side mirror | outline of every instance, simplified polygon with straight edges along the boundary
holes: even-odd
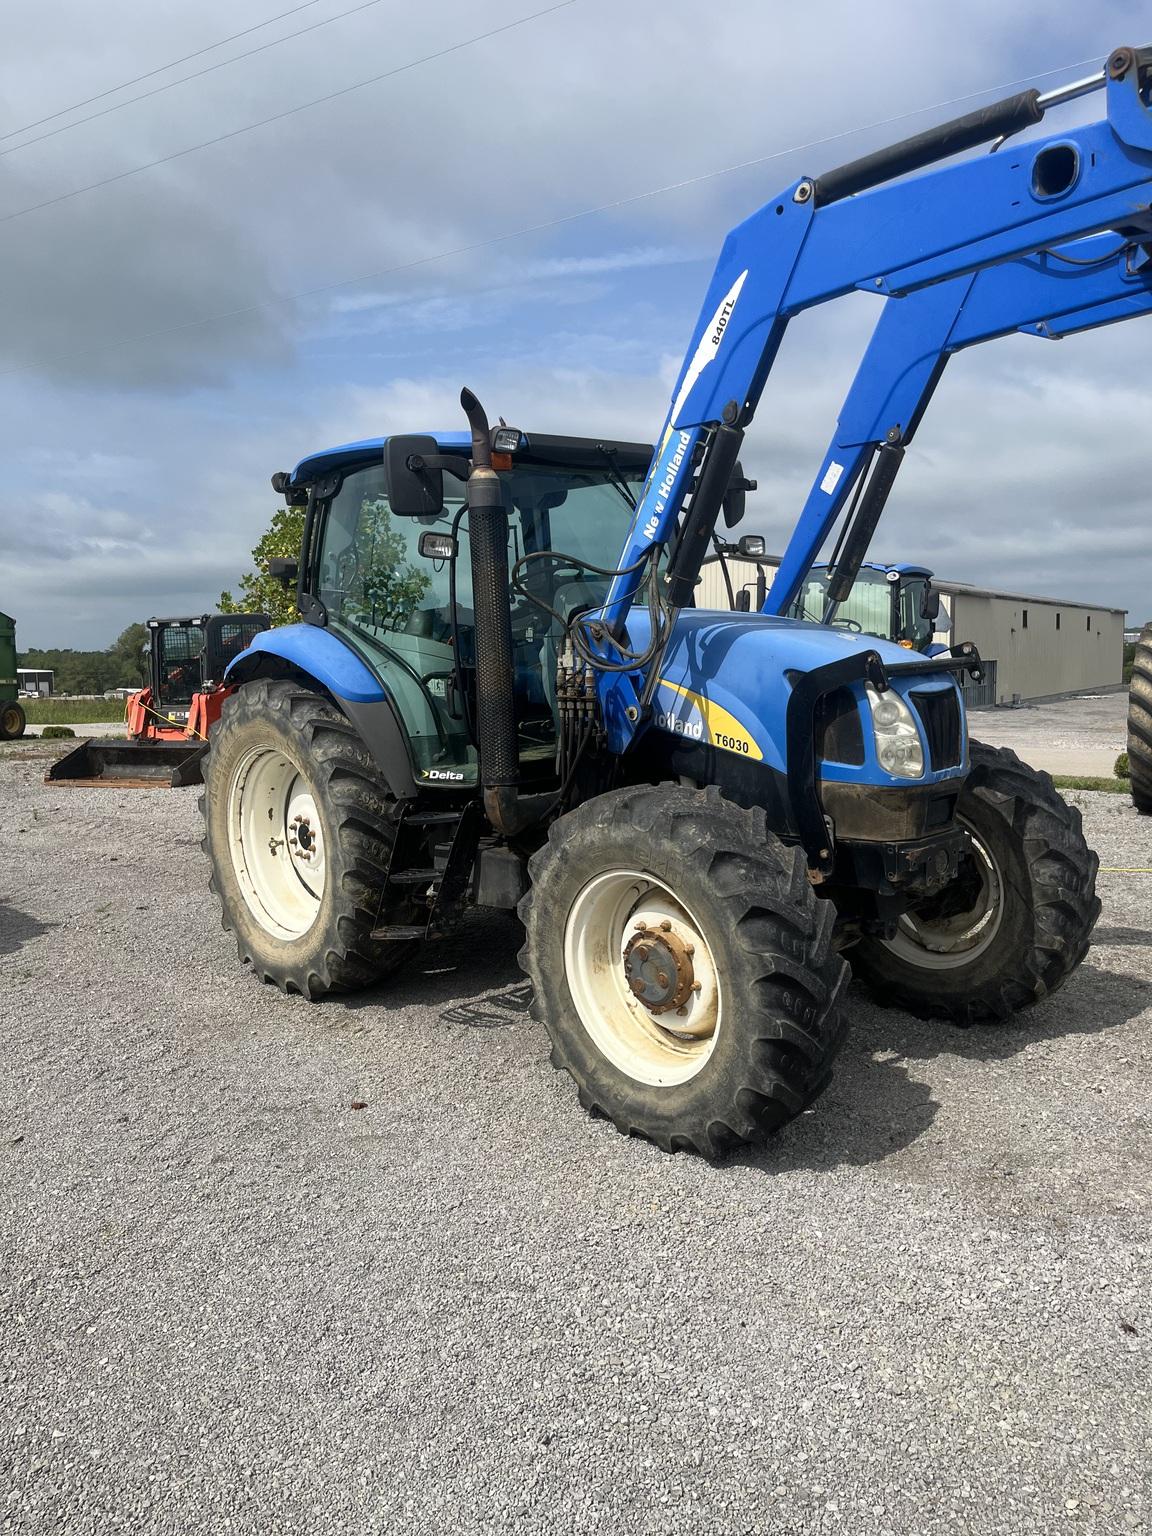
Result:
[[[941,607],[941,597],[938,591],[928,588],[924,594],[921,605],[921,617],[934,622],[939,618]]]
[[[736,611],[744,613],[750,612],[750,595],[749,590],[745,587],[740,590],[736,595]]]
[[[745,513],[747,491],[757,489],[757,482],[744,477],[741,464],[737,462],[734,467],[731,480],[722,500],[722,513],[726,527],[733,528],[741,521]]]
[[[443,469],[429,467],[425,460],[439,458],[439,446],[432,436],[410,435],[389,438],[384,449],[385,478],[390,509],[394,515],[418,517],[438,515],[444,508]]]
[[[437,561],[451,559],[456,555],[457,547],[455,538],[450,534],[426,531],[420,535],[418,546],[419,554],[424,558]]]
[[[299,564],[298,559],[291,557],[273,557],[268,560],[267,570],[270,577],[279,582],[287,590],[297,584],[299,573]]]
[[[756,559],[762,557],[765,553],[765,540],[763,536],[745,535],[739,539],[737,547],[740,556],[744,558]]]

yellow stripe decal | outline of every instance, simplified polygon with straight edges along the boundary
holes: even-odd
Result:
[[[682,697],[697,711],[702,721],[707,740],[714,746],[734,752],[751,760],[763,761],[763,753],[754,739],[742,724],[728,711],[713,701],[690,690],[661,678],[659,686]],[[684,726],[689,723],[682,714],[658,713],[658,724],[678,734],[697,735],[693,730],[685,731]]]

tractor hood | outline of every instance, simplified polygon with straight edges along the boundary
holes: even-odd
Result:
[[[678,615],[654,697],[654,727],[705,742],[785,771],[785,719],[790,688],[780,685],[789,672],[806,673],[850,655],[872,650],[892,667],[922,658],[899,645],[870,636],[783,617],[685,609]],[[630,643],[638,649],[646,645],[650,634],[648,613],[638,607],[628,616]],[[942,669],[937,677],[918,673],[913,684],[919,691],[956,688],[950,674]],[[892,679],[896,691],[904,695],[911,682]]]

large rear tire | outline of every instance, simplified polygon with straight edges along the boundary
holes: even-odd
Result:
[[[519,906],[527,937],[519,959],[534,987],[533,1014],[551,1036],[553,1065],[573,1077],[584,1109],[608,1116],[620,1132],[645,1137],[667,1151],[686,1150],[714,1157],[741,1143],[761,1143],[806,1107],[825,1086],[845,1029],[840,1000],[848,970],[832,947],[834,909],[813,894],[802,857],[769,834],[763,812],[740,809],[711,788],[702,792],[663,784],[624,789],[594,799],[552,824],[547,844],[530,860],[531,890]]]
[[[293,682],[259,680],[245,685],[224,702],[220,721],[212,728],[203,768],[205,835],[203,846],[212,867],[211,887],[221,904],[223,926],[235,934],[240,959],[267,983],[312,999],[369,985],[398,968],[419,945],[376,941],[371,936],[394,834],[390,801],[364,745],[345,717],[326,699]]]
[[[1085,957],[1101,904],[1094,893],[1098,859],[1084,841],[1080,811],[1064,802],[1047,774],[1032,769],[1010,751],[971,742],[971,770],[957,804],[957,819],[968,831],[974,847],[957,880],[915,911],[905,915],[893,940],[865,937],[848,952],[855,972],[881,1004],[900,1007],[924,1018],[941,1017],[962,1025],[1000,1022],[1058,989]]]
[[[1127,729],[1127,744],[1132,801],[1141,814],[1152,814],[1152,621],[1144,626],[1136,644],[1133,670],[1130,684]]]
[[[23,737],[26,727],[26,716],[23,708],[18,701],[10,701],[0,705],[0,740],[11,740]]]

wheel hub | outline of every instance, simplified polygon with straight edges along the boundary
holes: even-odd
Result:
[[[317,854],[318,841],[309,818],[298,813],[289,824],[288,833],[288,841],[294,858],[302,862],[312,862]]]
[[[700,983],[696,982],[692,962],[694,946],[676,933],[670,920],[666,919],[651,929],[645,921],[639,921],[624,950],[623,959],[626,980],[633,995],[654,1015],[683,1009],[693,992],[700,990]]]

